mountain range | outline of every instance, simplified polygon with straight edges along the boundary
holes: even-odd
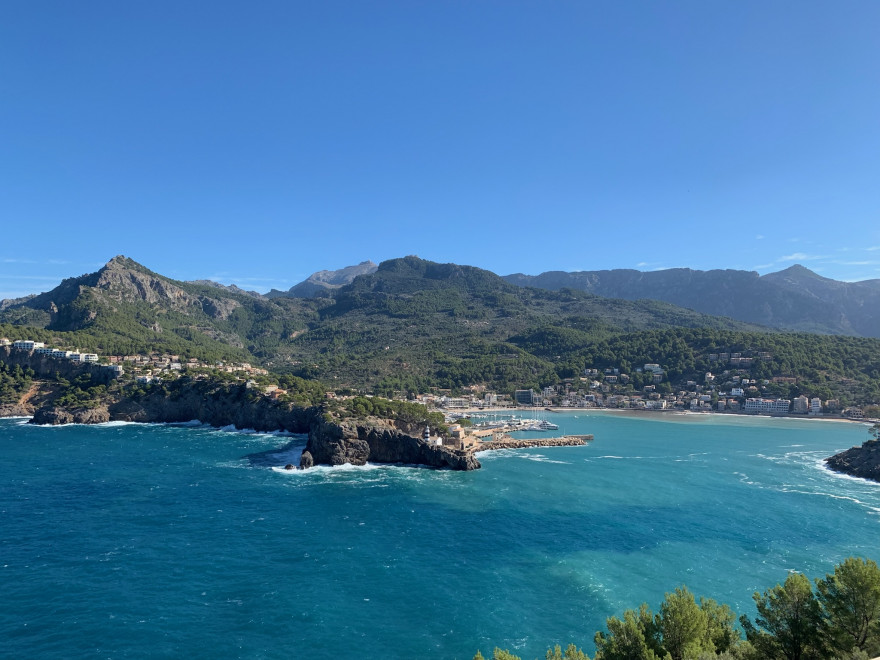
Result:
[[[660,300],[708,314],[728,317],[742,321],[785,330],[872,337],[880,337],[880,279],[852,282],[843,282],[823,277],[800,265],[794,265],[784,270],[762,276],[755,272],[738,270],[715,270],[703,271],[680,268],[649,272],[625,269],[573,272],[550,271],[534,276],[515,274],[504,276],[506,281],[515,285],[537,287],[549,290],[575,289],[610,298]]]
[[[781,356],[778,365],[762,365],[762,372],[807,370],[817,380],[871,379],[880,342],[822,340],[815,335],[773,335],[783,328],[828,333],[878,335],[875,281],[850,284],[828,280],[798,266],[764,278],[744,271],[597,271],[593,273],[548,273],[532,278],[522,275],[503,277],[476,267],[431,262],[412,256],[317,273],[289,291],[267,296],[207,281],[184,282],[167,278],[120,254],[96,272],[64,280],[56,289],[34,296],[0,302],[0,334],[86,349],[102,354],[171,353],[211,360],[231,360],[257,362],[275,371],[323,381],[335,387],[424,391],[433,386],[454,388],[483,383],[501,389],[552,382],[580,374],[585,365],[635,364],[666,359],[676,372],[698,375],[709,367],[703,358],[711,351],[762,350]],[[314,297],[301,297],[306,285],[321,287]],[[858,374],[850,373],[856,361]]]
[[[574,272],[550,271],[533,276],[518,273],[502,276],[509,284],[555,291],[573,289],[604,297],[628,300],[650,299],[669,303],[714,316],[721,316],[783,330],[870,337],[880,337],[880,279],[846,282],[826,278],[796,263],[787,269],[761,276],[757,272],[731,269],[699,270],[680,268],[651,271],[619,269]],[[266,295],[273,298],[327,296],[333,291],[352,282],[357,276],[375,273],[379,266],[369,260],[360,264],[333,271],[325,270],[317,272],[287,291],[272,290]]]

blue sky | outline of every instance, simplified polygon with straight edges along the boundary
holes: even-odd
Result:
[[[831,278],[853,280],[880,276],[880,2],[520,2],[513,1],[215,2],[45,2],[4,4],[0,31],[0,298],[47,290],[64,278],[92,271],[120,252],[177,279],[210,278],[262,291],[290,286],[316,270],[415,254],[432,260],[480,266],[500,273],[613,268],[742,268],[767,273],[799,262]]]

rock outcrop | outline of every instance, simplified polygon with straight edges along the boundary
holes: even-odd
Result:
[[[880,482],[880,439],[867,441],[862,446],[856,446],[825,459],[827,466],[832,470],[853,476]]]
[[[458,470],[478,470],[481,466],[472,452],[459,451],[447,447],[430,445],[386,423],[376,420],[347,420],[339,422],[329,421],[318,415],[314,420],[310,429],[308,444],[301,460],[301,467],[307,467],[304,462],[308,453],[308,459],[316,464],[339,465],[346,464],[363,465],[368,462],[409,464]]]
[[[10,403],[8,404],[0,404],[0,418],[9,417],[28,417],[33,415],[34,409],[32,405],[17,403]]]
[[[70,409],[58,407],[44,407],[35,411],[30,423],[41,425],[82,424],[97,424],[111,421],[111,417],[106,406],[98,406],[93,408],[82,408]]]

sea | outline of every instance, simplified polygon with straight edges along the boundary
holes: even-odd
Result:
[[[589,446],[496,451],[480,454],[482,470],[462,472],[384,465],[321,467],[307,471],[284,471],[283,465],[297,462],[306,438],[202,426],[111,423],[95,426],[34,427],[22,419],[0,419],[0,653],[3,658],[470,658],[501,646],[527,659],[542,657],[549,645],[575,643],[592,655],[594,634],[609,617],[646,601],[655,611],[665,594],[684,584],[693,592],[728,604],[739,614],[755,615],[752,594],[783,582],[790,570],[821,578],[849,555],[880,559],[880,485],[825,470],[821,459],[868,439],[867,424],[719,415],[629,414],[582,411],[548,416],[563,434],[595,434]]]

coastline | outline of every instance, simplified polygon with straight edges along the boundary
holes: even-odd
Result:
[[[546,412],[566,414],[579,414],[602,413],[642,415],[675,415],[699,417],[708,416],[767,419],[786,419],[865,424],[871,425],[880,421],[880,419],[869,418],[857,419],[839,416],[814,416],[788,413],[771,415],[729,411],[698,411],[665,409],[615,408],[596,407],[588,408],[552,407],[514,408],[498,407],[475,408],[457,409],[453,412],[446,412],[450,415],[461,413],[461,417],[465,417],[475,414],[497,414],[518,415],[535,412]]]

